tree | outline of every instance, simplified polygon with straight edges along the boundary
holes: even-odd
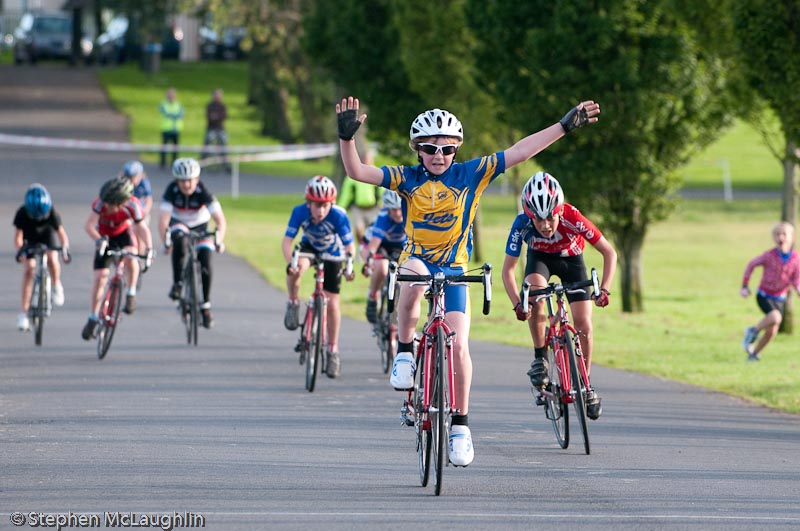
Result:
[[[766,103],[778,120],[784,137],[783,148],[770,147],[773,153],[783,166],[784,171],[781,220],[786,221],[797,227],[799,178],[798,165],[800,158],[800,68],[800,3],[796,0],[752,0],[733,4],[732,14],[735,28],[734,50],[745,71],[749,85]],[[790,298],[785,309],[781,330],[791,333],[792,327],[793,305]]]
[[[600,124],[575,133],[539,154],[536,159],[564,185],[567,200],[598,216],[599,224],[614,242],[619,252],[623,312],[643,312],[643,266],[641,254],[649,225],[665,218],[674,206],[674,196],[680,184],[676,172],[695,152],[712,141],[731,118],[725,102],[725,63],[705,51],[683,16],[667,1],[632,2],[621,0],[602,2],[602,7],[591,1],[556,2],[533,0],[523,3],[498,0],[494,2],[473,2],[470,16],[475,34],[483,40],[478,64],[495,99],[506,104],[497,110],[503,121],[518,129],[532,131],[548,126],[579,101],[590,98],[602,103]]]

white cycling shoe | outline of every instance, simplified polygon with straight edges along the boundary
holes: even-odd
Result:
[[[18,330],[23,331],[30,331],[30,323],[28,317],[25,313],[19,313],[17,317],[17,326]]]
[[[65,301],[65,296],[63,286],[61,283],[53,285],[52,296],[52,301],[54,305],[59,307],[64,305]]]
[[[474,460],[474,452],[470,430],[468,426],[458,425],[453,425],[451,429],[449,437],[449,458],[451,463],[455,466],[459,466],[466,467]]]
[[[403,391],[413,388],[414,382],[414,375],[416,367],[413,353],[407,352],[401,352],[395,357],[390,377],[390,383],[395,390]]]

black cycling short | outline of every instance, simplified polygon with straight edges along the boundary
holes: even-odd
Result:
[[[334,294],[339,294],[341,285],[341,276],[340,272],[342,267],[342,262],[339,262],[324,260],[325,265],[324,274],[323,289],[328,292]],[[310,245],[305,243],[300,243],[300,252],[307,253],[312,253],[317,255],[321,254]]]
[[[108,245],[108,249],[119,250],[128,247],[133,246],[133,240],[129,230],[117,235],[109,238]],[[113,257],[107,255],[101,256],[95,251],[94,262],[94,270],[103,269],[108,269],[113,261]]]
[[[772,311],[776,310],[783,314],[785,305],[785,300],[779,300],[772,298],[766,297],[760,293],[757,293],[756,298],[757,304],[764,314],[768,314]]]
[[[549,281],[550,277],[554,275],[560,278],[561,283],[565,284],[584,281],[588,279],[583,254],[565,257],[555,254],[529,250],[527,254],[527,262],[525,272],[525,277],[533,273],[539,274]],[[584,292],[566,293],[568,302],[591,300],[591,292],[588,288]]]
[[[392,261],[397,261],[402,253],[403,249],[403,245],[390,245],[383,243],[378,247],[378,252],[386,258]]]
[[[35,247],[39,244],[45,244],[49,251],[59,247],[59,240],[55,230],[50,230],[40,234],[35,235],[31,238],[25,240],[27,246],[24,251],[23,255],[28,259],[31,259],[35,257]]]

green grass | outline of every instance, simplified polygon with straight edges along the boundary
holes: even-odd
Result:
[[[164,61],[159,72],[154,74],[145,73],[135,64],[126,64],[119,67],[98,70],[99,80],[106,89],[113,104],[119,111],[130,117],[130,138],[132,142],[143,144],[157,144],[161,143],[159,104],[164,98],[167,88],[176,87],[177,98],[185,107],[184,130],[180,138],[183,145],[202,145],[206,127],[205,110],[213,88],[222,88],[228,112],[226,128],[231,146],[266,146],[280,144],[277,140],[260,135],[260,123],[255,107],[247,105],[247,62],[185,63],[174,61]],[[317,174],[330,174],[333,167],[333,157],[312,161],[299,161],[247,163],[242,164],[242,171],[261,173],[279,176],[309,176]],[[144,155],[143,159],[153,163],[157,160],[157,153]]]
[[[752,298],[745,300],[738,295],[743,268],[749,259],[771,246],[770,230],[778,215],[780,204],[768,201],[737,201],[731,204],[707,201],[684,202],[679,212],[651,229],[644,252],[644,313],[634,315],[621,313],[618,284],[612,292],[612,305],[605,309],[595,309],[595,362],[602,365],[646,373],[714,389],[786,411],[800,413],[800,377],[796,337],[781,335],[765,350],[762,363],[746,363],[740,343],[744,328],[761,316]],[[229,248],[259,269],[269,282],[285,290],[285,265],[280,257],[280,243],[291,208],[301,200],[297,196],[261,196],[222,200],[229,222]],[[487,260],[495,265],[494,304],[490,316],[474,315],[471,338],[530,347],[528,329],[516,320],[499,279],[507,231],[516,208],[512,197],[485,196],[482,205],[484,243]],[[367,281],[360,277],[343,287],[341,299],[344,314],[362,321]],[[586,253],[587,265],[601,268],[600,255],[590,248]],[[480,290],[471,290],[473,308],[480,308]],[[309,295],[312,282],[304,281],[302,297]],[[757,285],[758,271],[750,286]]]

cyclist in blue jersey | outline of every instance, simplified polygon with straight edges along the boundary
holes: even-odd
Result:
[[[345,210],[335,204],[337,192],[335,184],[327,177],[319,175],[309,180],[305,189],[306,202],[295,207],[292,211],[282,243],[282,250],[286,263],[288,300],[284,321],[285,327],[289,330],[296,330],[299,325],[299,292],[302,275],[312,265],[307,258],[301,258],[295,268],[291,264],[295,238],[302,229],[303,234],[300,243],[301,252],[311,253],[335,257],[352,256],[356,250],[350,223]],[[327,375],[331,378],[337,378],[341,371],[341,362],[339,354],[338,341],[341,316],[339,301],[341,282],[340,272],[343,262],[325,261],[325,275],[323,287],[329,302],[327,308],[327,332],[329,344],[327,346]],[[351,282],[355,275],[351,273],[345,276]]]
[[[150,222],[150,212],[152,208],[153,201],[152,194],[152,187],[150,181],[145,172],[142,163],[137,160],[132,160],[125,163],[120,174],[131,181],[134,186],[133,195],[140,203],[144,216],[144,222],[149,228]],[[143,241],[139,241],[139,254],[142,255],[146,252]]]
[[[377,319],[377,301],[379,297],[381,288],[388,273],[388,260],[372,261],[372,257],[379,251],[384,257],[395,261],[400,257],[407,238],[403,218],[402,201],[399,195],[394,190],[385,190],[383,194],[383,207],[379,213],[374,224],[367,229],[364,239],[361,254],[365,264],[363,272],[370,280],[367,296],[366,313],[367,320],[374,324]]]
[[[600,106],[595,101],[584,101],[572,109],[558,122],[524,138],[505,150],[462,163],[455,162],[456,154],[464,139],[461,122],[447,110],[433,109],[421,113],[411,122],[409,147],[417,154],[418,166],[386,166],[379,168],[365,164],[360,159],[352,136],[367,117],[359,113],[359,100],[349,96],[336,105],[341,155],[347,174],[354,179],[396,190],[404,201],[405,223],[408,240],[400,260],[405,270],[415,274],[431,274],[439,271],[462,275],[468,264],[472,249],[472,225],[480,198],[488,185],[507,169],[529,159],[574,129],[599,121]],[[456,413],[452,415],[452,426],[449,438],[449,459],[456,466],[468,466],[475,456],[467,417],[472,376],[472,365],[468,345],[470,318],[466,286],[449,286],[446,292],[446,319],[456,334],[453,346],[455,375],[454,389]],[[425,287],[401,285],[398,307],[398,352],[391,372],[390,383],[396,390],[411,389],[416,368],[412,349],[413,336],[420,314],[420,304]]]

